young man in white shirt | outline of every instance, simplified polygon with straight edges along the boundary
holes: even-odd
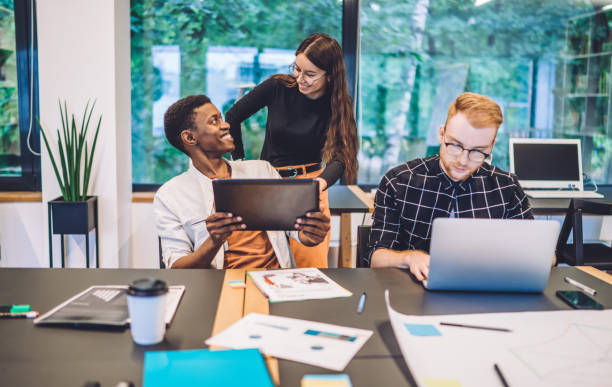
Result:
[[[330,226],[330,219],[320,211],[308,213],[303,217],[296,220],[295,231],[288,232],[276,231],[246,231],[240,216],[215,212],[212,182],[214,178],[281,178],[268,162],[259,160],[245,161],[229,161],[221,157],[234,149],[234,142],[229,132],[229,124],[224,121],[220,112],[205,95],[194,95],[179,100],[168,109],[164,117],[165,134],[169,142],[190,157],[192,164],[187,171],[165,183],[155,195],[154,206],[158,233],[161,240],[162,254],[167,268],[286,268],[295,266],[287,238],[289,236],[310,247],[322,242]]]

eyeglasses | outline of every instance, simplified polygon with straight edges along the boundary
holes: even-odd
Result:
[[[296,63],[294,63],[289,66],[289,71],[293,73],[296,79],[298,79],[301,74],[303,80],[307,82],[305,83],[311,84],[313,83],[324,76],[325,76],[325,72],[317,76],[316,74],[310,74],[305,72],[297,67]]]
[[[470,161],[477,162],[482,162],[485,160],[490,158],[491,154],[489,153],[485,153],[479,150],[475,149],[465,149],[462,145],[454,143],[448,142],[444,142],[446,149],[447,154],[453,156],[457,156],[461,155],[464,151],[468,150],[468,157]]]

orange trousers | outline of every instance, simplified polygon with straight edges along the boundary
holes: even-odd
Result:
[[[308,247],[290,238],[290,246],[296,263],[296,267],[301,268],[307,267],[326,268],[328,267],[328,255],[330,240],[330,229],[322,242],[316,246]],[[320,206],[323,208],[323,212],[329,217],[331,223],[331,216],[329,206],[327,189],[326,191],[320,192]],[[313,179],[319,176],[322,171],[322,169],[293,177],[286,177],[289,178],[304,178]],[[282,167],[281,169],[297,167],[300,166],[289,166],[287,167]]]

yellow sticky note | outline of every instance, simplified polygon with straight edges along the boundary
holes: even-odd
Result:
[[[453,379],[441,379],[425,378],[423,380],[425,387],[461,387],[461,385],[460,381]]]

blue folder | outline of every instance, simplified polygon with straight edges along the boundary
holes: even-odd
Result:
[[[145,352],[143,387],[190,386],[251,386],[274,387],[261,354],[258,349],[229,350],[200,350],[160,351]]]

